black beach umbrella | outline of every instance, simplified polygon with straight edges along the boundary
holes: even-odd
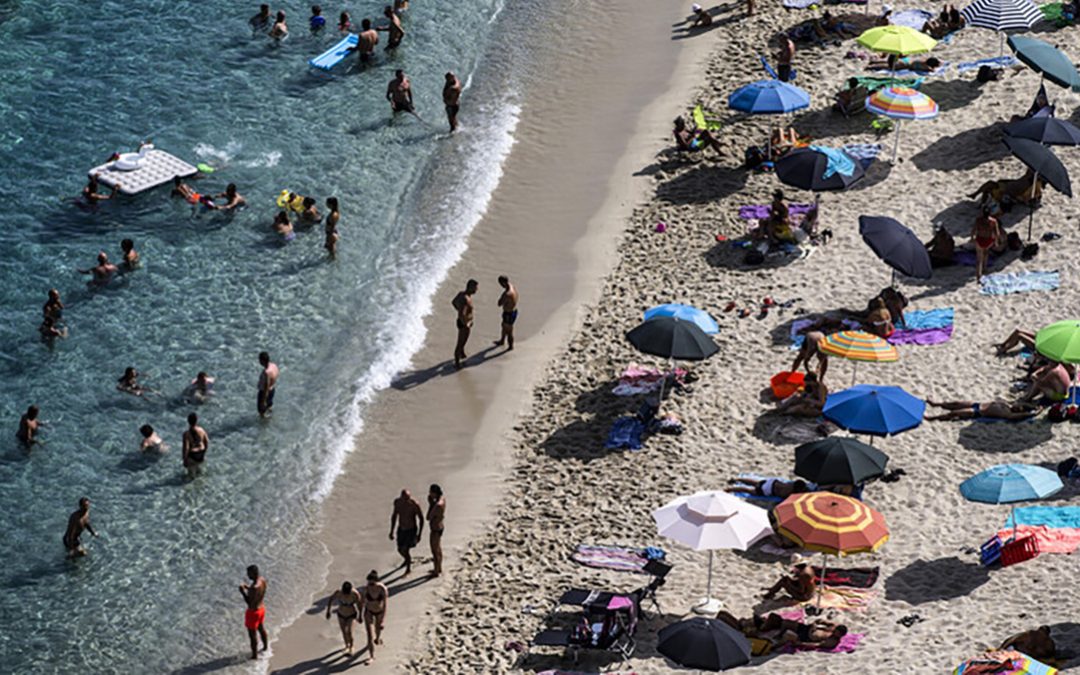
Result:
[[[750,644],[744,635],[721,620],[697,617],[665,626],[658,633],[657,651],[676,663],[685,667],[713,671],[725,670],[749,663],[751,652]]]
[[[836,171],[826,178],[825,174],[829,163],[829,156],[811,148],[801,148],[789,152],[775,163],[775,173],[779,180],[785,184],[797,188],[815,192],[847,189],[851,185],[861,179],[866,173],[859,162],[850,158],[854,165],[854,169],[850,176]]]
[[[869,479],[882,476],[889,457],[879,450],[854,438],[846,437],[830,437],[798,446],[795,451],[795,474],[810,481],[823,485],[856,485]]]
[[[703,360],[715,354],[719,349],[713,340],[693,322],[680,320],[674,317],[655,317],[642,323],[625,335],[640,352],[675,360]]]
[[[1032,140],[1045,145],[1062,145],[1073,146],[1080,145],[1080,129],[1066,120],[1048,116],[1046,117],[1035,117],[1022,120],[1007,125],[1003,130],[1007,135],[1017,138]]]
[[[1068,197],[1072,197],[1071,184],[1067,170],[1054,153],[1046,146],[1028,139],[1007,136],[1002,140],[1015,157],[1019,159],[1027,166],[1035,172],[1034,179],[1044,178],[1055,189]],[[1033,206],[1029,214],[1028,240],[1030,240],[1033,220]]]
[[[906,276],[928,280],[932,274],[931,260],[925,246],[911,230],[892,218],[881,216],[864,216],[859,216],[859,231],[864,241],[882,261]]]

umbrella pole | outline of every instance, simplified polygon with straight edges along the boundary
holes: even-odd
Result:
[[[898,145],[901,129],[902,123],[902,119],[897,119],[896,134],[894,140],[894,148],[892,161],[894,165],[897,160]]]
[[[818,589],[817,606],[818,610],[821,610],[821,605],[825,578],[827,570],[827,554],[823,552],[823,557],[821,581],[818,585]]]
[[[1034,207],[1034,202],[1029,207],[1029,223],[1027,239],[1030,243],[1032,236],[1033,217]],[[1033,202],[1039,174],[1037,170],[1034,175],[1031,191],[1032,200]]]
[[[1015,505],[1011,505],[1010,510],[1010,517],[1013,522],[1013,533],[1012,540],[1015,541],[1017,532],[1017,522],[1015,516]]]
[[[1003,31],[999,31],[999,66],[1003,56],[1003,54],[1005,35]]]
[[[658,417],[663,404],[663,397],[665,389],[666,380],[673,367],[674,359],[669,359],[669,368],[667,372],[663,373],[660,386],[657,410],[656,415]]]
[[[713,550],[709,550],[709,559],[706,597],[697,605],[693,609],[694,613],[702,615],[710,615],[714,616],[723,606],[719,600],[713,598],[711,593],[713,560]]]
[[[857,371],[858,361],[853,361],[853,367],[852,382],[851,386],[855,386],[856,382]]]

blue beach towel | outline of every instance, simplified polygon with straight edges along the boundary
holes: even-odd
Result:
[[[837,173],[846,176],[850,176],[854,173],[855,167],[854,161],[842,151],[835,148],[813,145],[809,148],[825,155],[828,159],[822,178],[826,179]]]
[[[849,156],[859,162],[864,170],[868,168],[876,159],[882,149],[882,145],[874,143],[853,143],[842,146],[843,151]]]
[[[785,8],[794,9],[804,9],[812,7],[818,3],[818,0],[783,0],[782,4]]]
[[[943,62],[938,68],[930,72],[919,72],[908,69],[891,71],[887,69],[879,69],[873,72],[898,78],[915,77],[923,78],[928,77],[940,77],[945,75],[950,66],[950,62]]]
[[[800,319],[793,322],[790,330],[791,344],[790,349],[795,350],[800,349],[805,340],[805,335],[798,333],[811,325],[815,322],[810,319]],[[843,319],[842,322],[846,329],[859,330],[862,328],[859,322],[851,319]]]
[[[954,308],[949,307],[930,310],[909,310],[904,312],[905,329],[910,330],[927,330],[943,328],[953,325],[954,321]]]
[[[610,431],[604,446],[607,449],[619,449],[640,450],[642,446],[642,436],[645,429],[644,425],[637,417],[628,416],[620,418],[615,421]]]
[[[994,295],[1038,291],[1053,291],[1060,287],[1060,273],[1056,271],[1026,271],[1014,273],[999,273],[984,276],[981,281],[980,293]]]
[[[958,72],[962,73],[980,68],[981,66],[986,65],[993,67],[1007,67],[1017,65],[1020,63],[1013,55],[998,57],[988,58],[970,62],[964,62],[957,64],[957,68]]]
[[[911,9],[892,14],[889,18],[889,22],[894,25],[908,27],[921,32],[927,21],[933,18],[934,14],[926,10],[916,9]]]
[[[1016,525],[1042,526],[1044,525],[1051,528],[1080,528],[1080,506],[1027,506],[1015,508]],[[1005,528],[1013,528],[1012,518],[1007,518]]]

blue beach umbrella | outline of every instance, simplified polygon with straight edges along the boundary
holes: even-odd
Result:
[[[758,81],[742,86],[730,95],[728,100],[729,108],[752,114],[784,114],[808,107],[810,103],[810,94],[797,86],[776,80],[769,79]]]
[[[993,504],[1012,503],[1046,498],[1062,490],[1064,486],[1056,472],[1036,465],[1020,464],[1005,464],[993,466],[965,480],[959,487],[961,494],[969,501]],[[1016,529],[1015,515],[1011,511],[1010,516],[1014,524],[1014,538]]]
[[[1047,42],[1035,38],[1014,35],[1008,38],[1007,43],[1019,60],[1040,74],[1046,79],[1062,87],[1071,88],[1075,91],[1080,91],[1080,77],[1075,66],[1067,55]]]
[[[863,433],[873,436],[890,436],[921,425],[926,403],[897,386],[857,385],[828,396],[823,411],[824,418],[853,433]]]
[[[718,324],[714,318],[703,310],[688,305],[673,303],[669,303],[649,308],[644,315],[644,319],[647,321],[655,317],[673,317],[680,320],[695,323],[705,334],[716,334],[720,331]]]

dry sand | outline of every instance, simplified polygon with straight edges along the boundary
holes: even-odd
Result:
[[[863,304],[889,281],[889,272],[857,235],[858,214],[892,215],[927,240],[938,223],[966,241],[977,207],[963,196],[987,179],[1019,177],[1024,168],[999,144],[1001,121],[1027,109],[1040,82],[1026,68],[1011,70],[1003,81],[977,85],[974,70],[960,76],[953,66],[946,78],[930,78],[922,89],[942,106],[938,119],[905,124],[898,164],[887,163],[891,135],[883,138],[887,151],[858,190],[824,196],[822,219],[836,237],[805,259],[751,270],[741,266],[741,254],[713,237],[741,235],[738,205],[767,202],[778,180],[738,169],[747,139],[764,137],[767,120],[736,120],[722,131],[723,157],[693,160],[666,154],[637,170],[654,175],[654,197],[630,217],[601,301],[582,309],[576,335],[549,366],[513,436],[513,466],[497,515],[467,549],[451,579],[438,588],[437,618],[407,670],[418,673],[531,671],[574,664],[540,648],[522,659],[502,647],[509,640],[527,641],[545,625],[529,608],[546,608],[569,586],[632,590],[646,578],[578,567],[568,557],[577,542],[664,546],[675,566],[659,596],[664,615],[641,625],[636,656],[619,669],[617,659],[586,654],[576,668],[666,673],[673,667],[655,652],[656,630],[683,615],[704,590],[706,556],[658,539],[649,512],[677,495],[719,487],[742,470],[789,477],[795,442],[786,439],[790,421],[770,415],[762,394],[770,375],[791,365],[786,339],[793,309],[742,319],[721,310],[731,299],[755,310],[766,295],[811,313]],[[1012,568],[987,572],[970,552],[1004,523],[1008,508],[964,502],[956,488],[962,480],[990,465],[1004,462],[1053,463],[1075,453],[1074,427],[1038,421],[1026,424],[934,422],[878,443],[907,474],[898,483],[869,485],[864,500],[885,515],[893,536],[878,553],[843,561],[846,566],[880,565],[879,597],[866,612],[840,614],[841,621],[866,638],[855,654],[785,654],[765,663],[763,672],[945,673],[963,659],[1017,631],[1049,624],[1060,647],[1080,653],[1080,597],[1075,588],[1075,558],[1050,553]],[[1009,396],[1021,360],[995,357],[991,346],[1016,326],[1032,329],[1075,315],[1077,210],[1072,201],[1048,189],[1035,221],[1036,236],[1049,229],[1064,235],[1027,263],[1011,257],[993,271],[1059,270],[1063,281],[1060,290],[993,297],[980,294],[970,266],[939,270],[931,281],[903,284],[914,309],[956,308],[954,339],[939,346],[902,346],[900,363],[859,367],[860,382],[899,385],[921,398],[985,400]],[[701,379],[665,404],[688,425],[683,436],[651,436],[642,452],[605,452],[601,446],[612,421],[639,403],[609,393],[624,366],[643,359],[622,337],[646,308],[662,302],[684,302],[708,309],[721,321],[720,354],[694,367]],[[759,5],[759,15],[716,28],[696,39],[716,45],[696,99],[721,112],[732,89],[761,75],[756,56],[771,33],[812,15]],[[827,109],[845,78],[862,72],[862,62],[844,59],[853,41],[838,47],[802,48],[797,57],[798,83],[813,94],[813,108],[795,118],[796,128],[830,146],[874,141],[866,114],[846,121]],[[758,595],[784,570],[778,559],[758,553],[717,555],[718,595],[731,612],[744,617],[759,607]],[[996,35],[967,29],[934,53],[953,63],[997,55]],[[1076,118],[1077,96],[1049,85],[1059,116]],[[1080,60],[1076,28],[1043,34]],[[828,380],[835,390],[849,385],[852,365],[832,360]],[[1080,175],[1080,151],[1062,147],[1057,153],[1074,175]],[[1018,208],[1004,220],[1011,231],[1026,214]],[[897,620],[913,613],[924,619],[908,629]],[[1066,491],[1048,503],[1068,503],[1075,493]],[[652,231],[657,220],[670,225],[663,235]]]

